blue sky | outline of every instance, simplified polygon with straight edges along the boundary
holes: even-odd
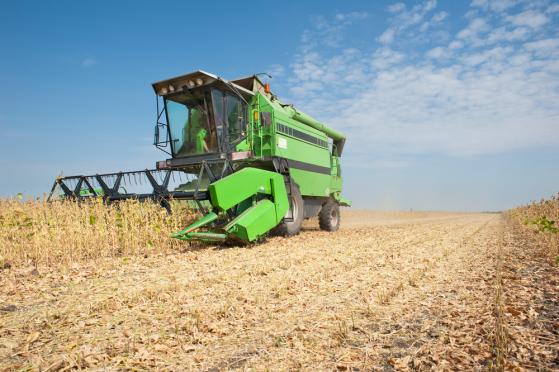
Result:
[[[166,156],[151,145],[155,115],[155,100],[150,83],[201,68],[229,79],[265,71],[273,75],[272,88],[280,97],[349,135],[343,162],[347,196],[360,208],[450,210],[501,210],[559,192],[559,2],[550,0],[440,1],[287,1],[271,7],[266,2],[92,1],[4,1],[0,6],[0,85],[0,181],[0,195],[8,196],[21,192],[32,195],[48,192],[54,177],[62,171],[65,175],[148,168]]]

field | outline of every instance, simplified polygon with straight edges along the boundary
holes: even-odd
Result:
[[[61,370],[75,368],[97,369],[162,370],[392,370],[559,369],[558,300],[559,275],[555,261],[554,233],[541,230],[533,220],[541,217],[541,209],[518,209],[505,214],[467,213],[343,211],[342,229],[334,234],[317,230],[316,221],[306,221],[304,231],[294,238],[268,238],[263,244],[246,247],[219,247],[170,242],[166,237],[169,231],[185,222],[190,216],[170,217],[148,207],[132,203],[117,211],[107,211],[101,206],[92,205],[71,211],[65,218],[63,210],[32,202],[25,205],[4,201],[2,216],[0,287],[0,369]]]

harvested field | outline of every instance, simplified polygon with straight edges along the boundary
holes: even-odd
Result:
[[[214,371],[232,369],[267,370],[377,370],[527,368],[553,369],[559,367],[558,315],[552,301],[557,301],[558,270],[547,261],[526,260],[526,246],[515,237],[513,227],[499,214],[437,213],[343,211],[342,229],[334,234],[321,231],[308,221],[302,234],[292,238],[270,238],[263,244],[245,248],[196,246],[179,253],[163,252],[86,260],[62,266],[12,267],[0,271],[0,369],[11,370],[24,368],[54,371],[66,368],[193,370]],[[526,277],[535,270],[548,284],[545,290],[538,290],[533,276]]]

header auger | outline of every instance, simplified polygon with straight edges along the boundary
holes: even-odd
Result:
[[[346,139],[344,135],[286,104],[281,103],[265,84],[256,76],[229,81],[201,70],[188,74],[152,84],[157,100],[157,120],[155,128],[154,145],[169,155],[169,159],[157,163],[157,169],[85,176],[58,177],[55,181],[49,199],[57,197],[77,199],[101,197],[107,202],[131,198],[142,200],[154,200],[170,211],[170,199],[187,200],[202,213],[202,217],[189,226],[171,236],[179,239],[212,242],[252,243],[270,232],[288,237],[297,234],[304,219],[318,216],[320,229],[336,232],[340,223],[339,206],[350,206],[350,202],[341,196],[342,182],[340,159]],[[151,187],[151,191],[132,193],[127,190],[126,184],[143,181]],[[171,180],[178,181],[180,185],[169,191]]]

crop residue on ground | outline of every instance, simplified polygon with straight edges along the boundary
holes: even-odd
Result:
[[[0,271],[0,367],[8,370],[28,367],[55,370],[67,367],[88,368],[195,370],[254,369],[316,369],[320,370],[383,369],[485,369],[502,366],[554,366],[553,356],[557,351],[557,340],[540,346],[532,356],[523,358],[517,345],[523,340],[542,344],[545,335],[525,325],[512,341],[510,328],[523,322],[556,321],[553,315],[540,311],[516,310],[520,301],[510,294],[525,284],[518,280],[513,288],[509,278],[517,252],[509,225],[500,214],[343,212],[343,228],[335,233],[322,232],[309,220],[300,235],[292,238],[270,238],[261,245],[228,248],[196,246],[177,253],[130,254],[75,262],[59,267],[47,265],[17,266]]]

